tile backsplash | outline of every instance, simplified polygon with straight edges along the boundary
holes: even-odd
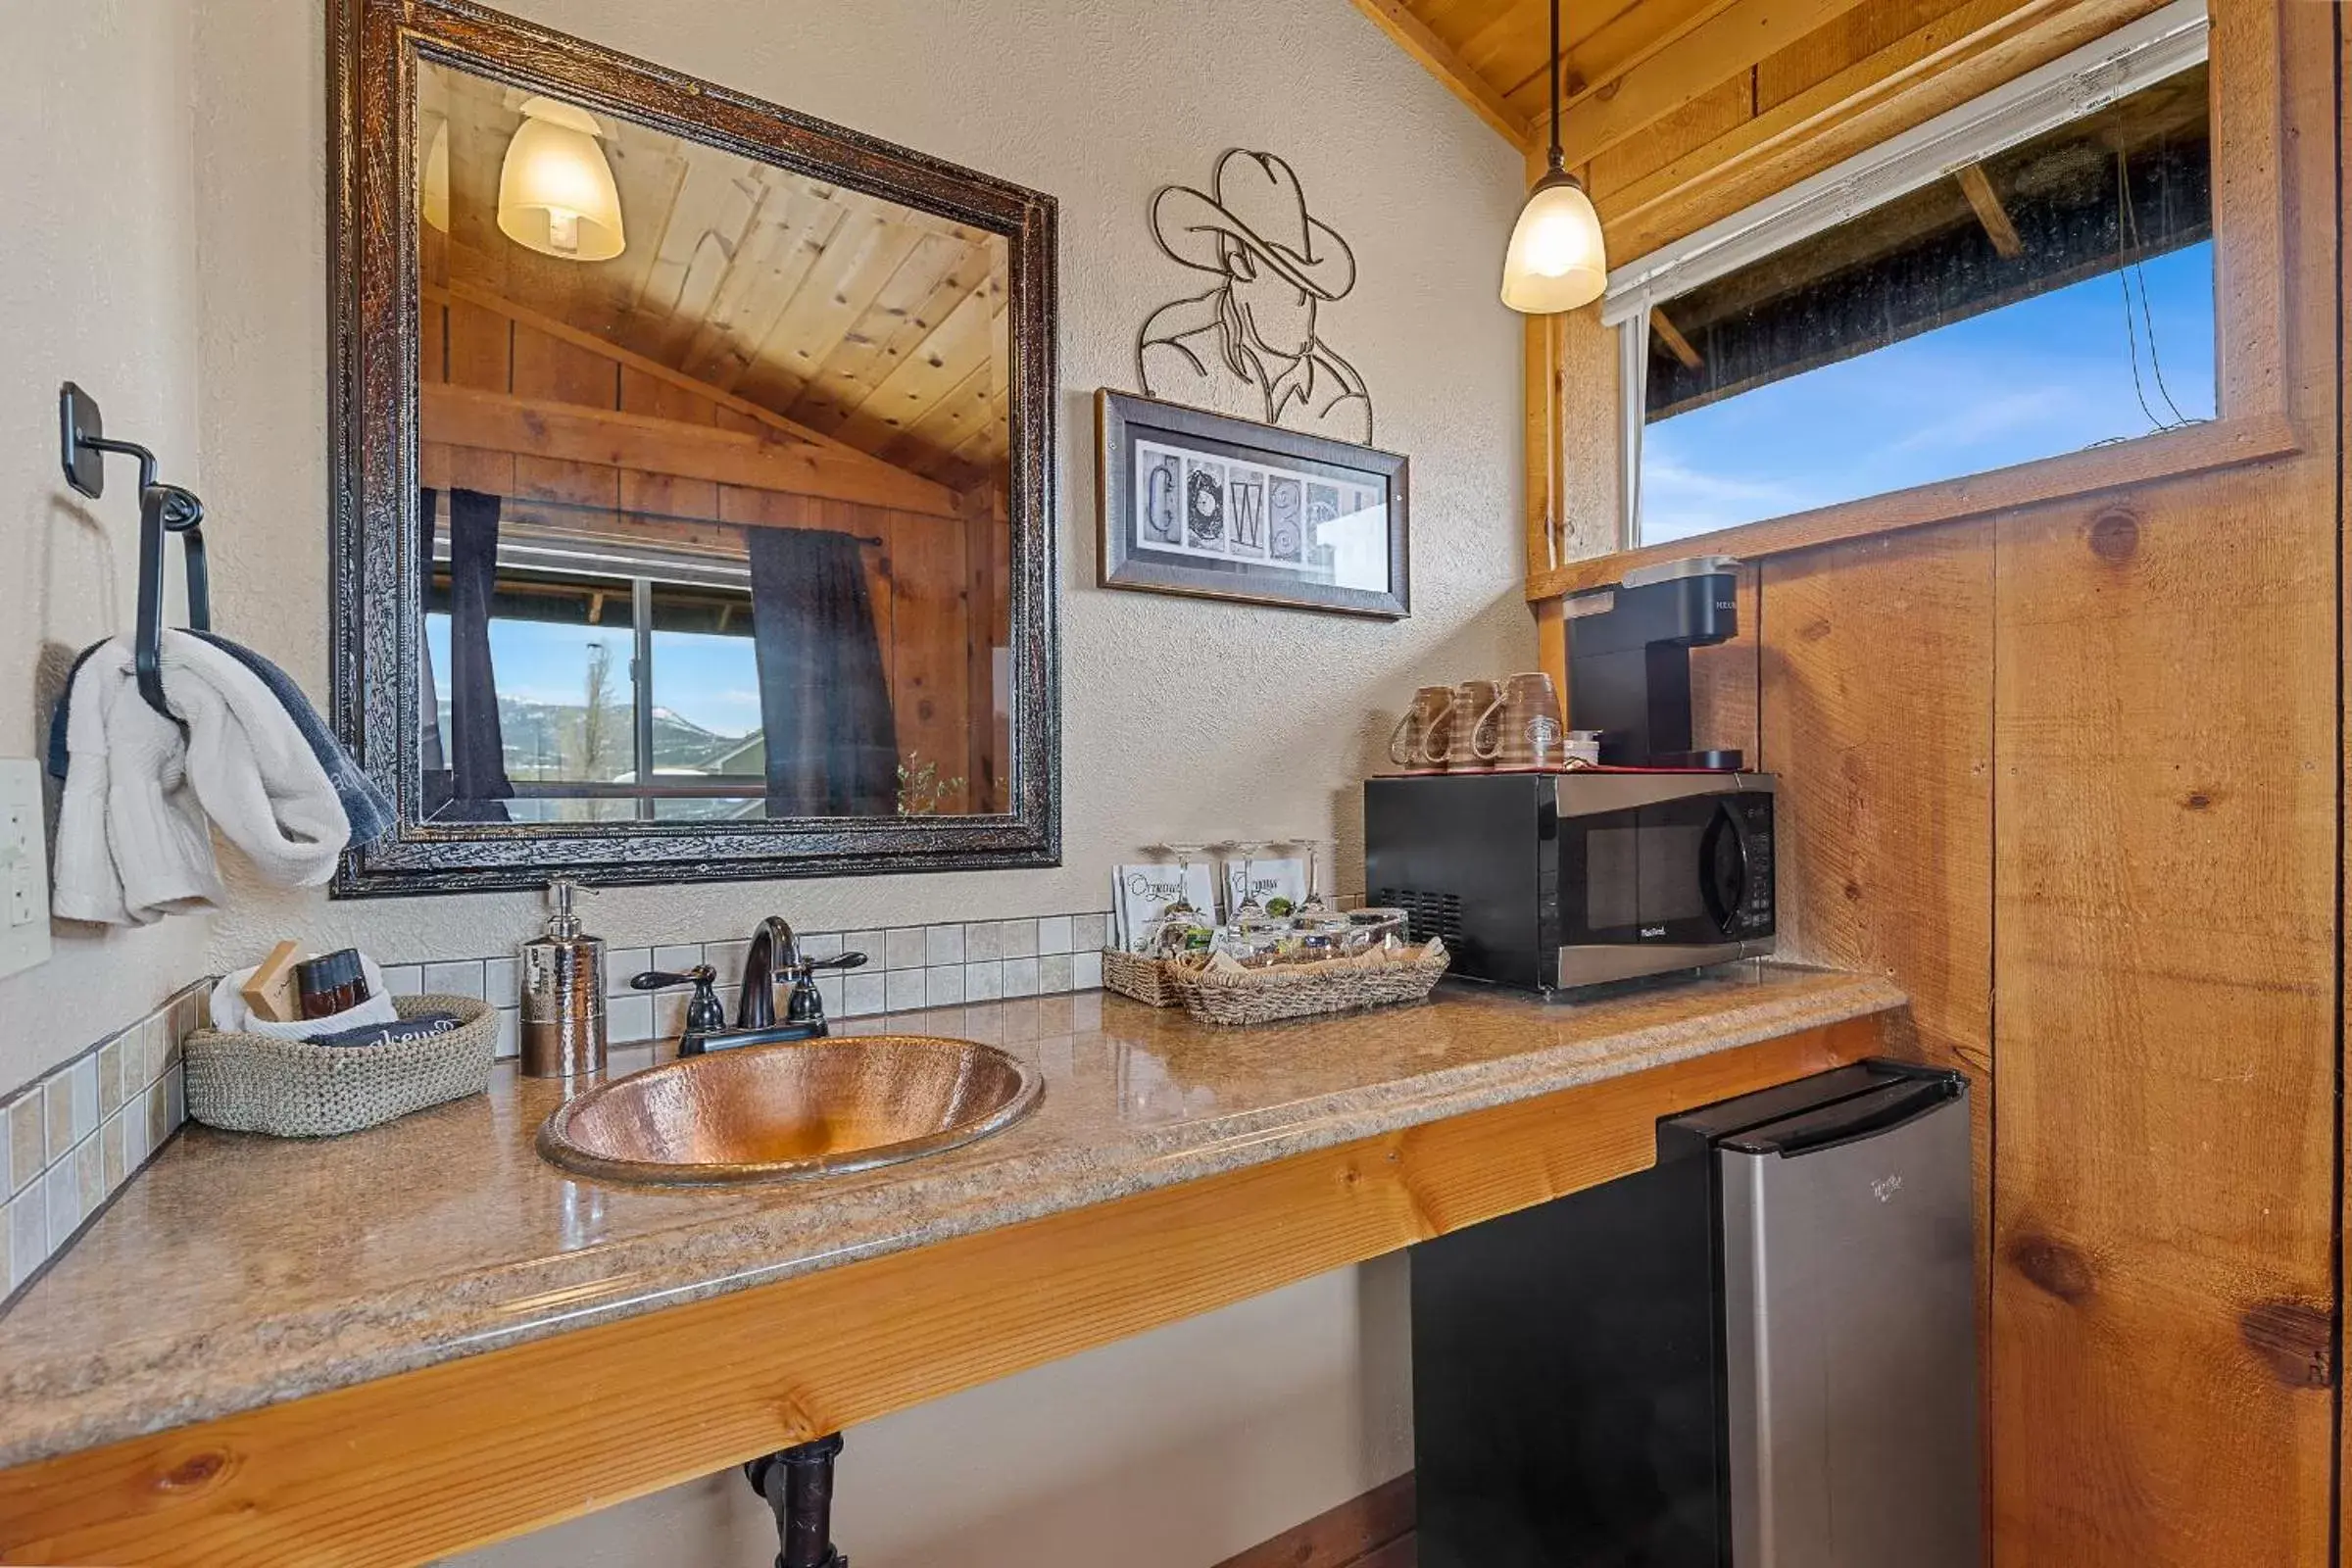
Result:
[[[1101,951],[1111,929],[1107,911],[1038,917],[800,934],[803,951],[812,958],[833,957],[848,950],[865,953],[868,962],[857,970],[820,972],[816,984],[828,1018],[839,1020],[932,1006],[1097,990],[1102,984]],[[616,1044],[674,1037],[681,1029],[688,989],[647,995],[629,990],[629,978],[650,968],[674,972],[708,962],[731,1015],[750,942],[741,938],[701,943],[606,947],[608,1037]],[[512,953],[484,958],[382,965],[393,995],[458,994],[490,1002],[499,1011],[498,1054],[512,1057],[518,1050],[516,959]]]
[[[200,1020],[208,980],[191,983],[146,1016],[117,1031],[0,1102],[0,1308],[13,1299],[176,1131],[186,1118],[180,1044]]]

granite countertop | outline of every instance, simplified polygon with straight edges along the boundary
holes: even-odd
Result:
[[[224,1415],[588,1325],[1125,1196],[1901,1006],[1902,994],[1879,978],[1755,964],[1553,1004],[1448,981],[1431,1004],[1242,1030],[1220,1029],[1097,992],[857,1020],[838,1033],[936,1033],[998,1043],[1042,1069],[1048,1087],[1038,1111],[1006,1132],[935,1157],[857,1175],[731,1189],[621,1189],[568,1178],[535,1156],[532,1137],[562,1090],[501,1067],[490,1092],[346,1138],[306,1144],[188,1127],[0,1321],[0,1468]],[[616,1073],[652,1060],[642,1048],[612,1054]]]

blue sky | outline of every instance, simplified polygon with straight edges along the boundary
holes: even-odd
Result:
[[[2148,433],[2151,427],[2134,395],[2119,276],[2111,272],[1646,426],[1642,445],[1642,539],[1657,542],[2087,447],[2104,439]],[[2148,262],[2143,270],[2165,383],[2182,416],[2207,419],[2215,413],[2215,339],[2211,244],[2207,241]],[[2143,382],[2150,407],[2170,419],[2147,367],[2147,330],[2134,312]]]
[[[694,723],[721,735],[742,736],[761,726],[753,642],[748,638],[666,632],[655,633],[655,702]],[[524,701],[573,705],[582,703],[589,648],[600,641],[611,648],[616,698],[625,700],[628,662],[633,655],[633,634],[625,628],[494,620],[491,625],[492,662],[502,696]],[[439,695],[449,694],[448,618],[437,614],[428,617],[428,632]]]

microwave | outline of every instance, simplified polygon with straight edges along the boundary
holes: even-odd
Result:
[[[1774,777],[1762,773],[1584,771],[1559,774],[1467,774],[1374,778],[1364,785],[1367,902],[1405,910],[1415,939],[1444,938],[1456,975],[1541,993],[1770,955],[1775,936]]]

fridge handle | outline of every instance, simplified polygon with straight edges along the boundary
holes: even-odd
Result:
[[[1891,1084],[1824,1108],[1762,1128],[1749,1136],[1731,1140],[1729,1146],[1746,1152],[1775,1153],[1790,1159],[1893,1130],[1958,1100],[1964,1092],[1964,1084],[1948,1077],[1932,1077]]]

